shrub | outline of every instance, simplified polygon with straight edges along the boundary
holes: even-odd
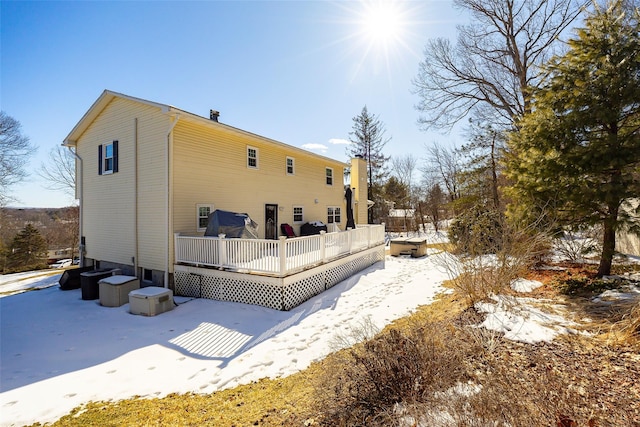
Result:
[[[501,334],[477,328],[478,316],[471,308],[452,320],[409,325],[402,330],[389,329],[364,344],[334,355],[328,360],[315,387],[314,407],[318,416],[313,425],[332,426],[431,426],[435,427],[472,426],[615,425],[607,422],[594,424],[598,419],[606,420],[611,417],[593,396],[602,385],[592,385],[583,381],[589,377],[589,372],[579,372],[580,377],[576,379],[576,361],[566,357],[582,347],[581,343],[563,344],[522,345],[505,340]],[[623,416],[633,416],[631,409]]]
[[[430,324],[427,328],[414,327],[404,330],[390,329],[368,341],[335,355],[316,385],[316,399],[323,417],[323,423],[330,426],[391,425],[397,405],[409,406],[432,399],[437,390],[445,390],[464,378],[464,366],[461,353],[457,352],[455,346],[450,346],[445,334],[453,328],[448,322]]]
[[[570,262],[580,261],[591,254],[599,254],[601,251],[600,235],[602,234],[602,227],[593,227],[588,229],[577,231],[562,231],[554,240],[554,247],[556,251]]]
[[[492,253],[501,247],[503,230],[502,229],[503,222],[500,213],[494,210],[489,210],[476,206],[464,212],[456,217],[452,222],[448,231],[448,235],[450,242],[456,245],[458,251],[474,255]]]
[[[470,304],[480,301],[491,295],[500,293],[508,289],[512,281],[522,276],[530,268],[543,262],[547,256],[551,247],[549,238],[546,234],[535,231],[534,227],[522,227],[505,222],[499,227],[501,234],[499,238],[489,239],[480,236],[478,240],[472,239],[465,242],[467,252],[452,254],[445,254],[437,259],[440,267],[448,273],[450,285],[467,298]],[[493,242],[494,246],[490,246],[489,242]]]

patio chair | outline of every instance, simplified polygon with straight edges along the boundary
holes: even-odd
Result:
[[[296,237],[295,233],[293,229],[289,224],[285,223],[281,224],[281,231],[287,238],[291,238]]]

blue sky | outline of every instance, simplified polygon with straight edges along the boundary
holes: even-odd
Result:
[[[396,1],[376,19],[381,1],[211,1],[189,2],[165,1],[106,2],[4,1],[0,2],[1,71],[0,102],[3,111],[21,122],[23,132],[38,149],[29,164],[32,171],[48,160],[51,149],[60,143],[104,89],[174,106],[207,117],[210,109],[220,110],[220,122],[341,160],[346,160],[345,144],[353,125],[352,119],[366,106],[386,126],[386,136],[392,138],[383,151],[390,156],[425,155],[424,145],[437,141],[447,144],[457,142],[457,136],[421,131],[417,125],[417,97],[410,92],[427,39],[438,37],[455,38],[455,25],[464,22],[458,11],[446,0]],[[33,173],[24,184],[13,187],[13,196],[20,200],[11,206],[34,207],[58,207],[70,205],[74,201],[61,193],[45,189],[39,177]]]

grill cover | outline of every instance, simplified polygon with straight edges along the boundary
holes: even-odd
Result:
[[[227,211],[217,209],[208,216],[208,224],[204,235],[216,237],[220,234],[225,234],[225,238],[233,238],[258,239],[258,224],[251,219],[246,213],[238,213]]]

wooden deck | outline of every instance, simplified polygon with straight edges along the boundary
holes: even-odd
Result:
[[[288,239],[270,240],[244,239],[227,239],[223,237],[201,237],[176,235],[176,262],[174,268],[175,293],[179,295],[253,304],[281,310],[289,310],[373,264],[384,261],[384,224],[358,227],[354,230]]]

